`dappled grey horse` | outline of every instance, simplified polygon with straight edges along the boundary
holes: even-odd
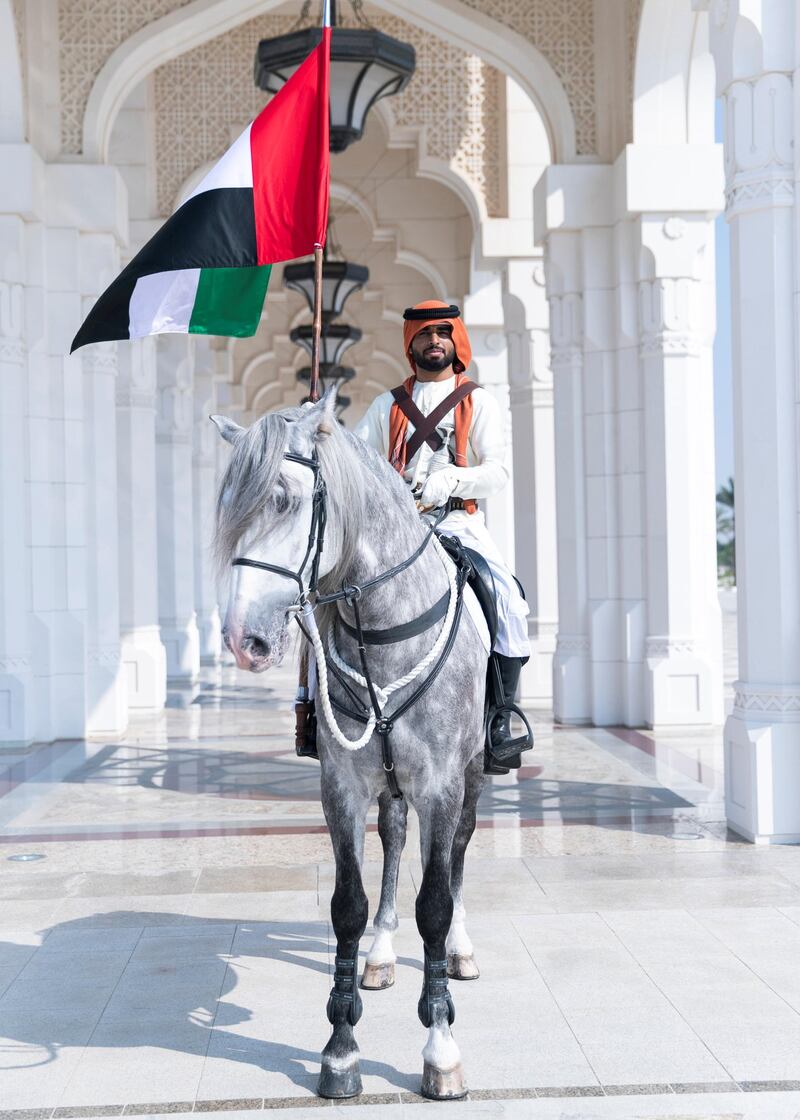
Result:
[[[392,933],[398,926],[395,897],[409,802],[419,816],[423,875],[416,903],[416,920],[424,945],[424,976],[418,1016],[429,1031],[424,1050],[423,1094],[436,1099],[464,1096],[466,1089],[459,1051],[450,1030],[455,1015],[447,976],[468,980],[478,975],[464,923],[462,885],[465,850],[475,827],[476,805],[483,784],[484,692],[488,654],[478,622],[462,608],[462,574],[420,518],[407,486],[385,460],[335,421],[333,391],[316,404],[267,415],[246,430],[223,417],[212,418],[234,449],[220,488],[215,545],[220,563],[234,566],[223,634],[240,667],[258,673],[278,663],[288,648],[290,619],[296,615],[316,654],[322,802],[334,849],[337,877],[330,910],[337,943],[334,983],[326,1010],[333,1031],[323,1053],[318,1093],[333,1098],[355,1096],[361,1088],[354,1028],[363,1010],[357,982],[357,953],[369,913],[361,875],[367,808],[377,798],[384,863],[381,897],[362,985],[387,988],[394,980]]]

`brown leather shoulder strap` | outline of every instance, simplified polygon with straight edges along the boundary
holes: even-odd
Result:
[[[455,389],[425,418],[416,405],[413,406],[422,418],[422,426],[415,424],[415,433],[407,440],[406,451],[406,462],[410,461],[425,441],[435,450],[439,449],[443,442],[436,432],[436,428],[443,418],[478,387],[473,381],[465,380]],[[435,447],[429,438],[431,433],[436,436],[438,443]],[[398,401],[402,409],[403,404]]]

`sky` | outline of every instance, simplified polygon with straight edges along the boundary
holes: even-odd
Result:
[[[716,243],[716,299],[717,323],[714,350],[714,396],[716,475],[717,488],[734,475],[733,460],[733,425],[732,400],[730,280],[730,253],[729,228],[724,215],[720,215],[715,221]],[[719,143],[722,139],[722,106],[718,100],[716,110],[716,138]]]

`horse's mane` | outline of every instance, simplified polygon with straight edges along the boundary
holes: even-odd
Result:
[[[265,415],[238,437],[219,489],[216,513],[215,555],[220,568],[227,568],[238,553],[242,539],[265,515],[276,519],[282,515],[275,507],[275,496],[280,490],[280,478],[289,436],[289,423],[303,418],[305,410],[295,407]],[[363,441],[336,423],[331,434],[316,445],[322,474],[326,484],[329,518],[338,525],[343,547],[336,568],[325,577],[324,586],[339,587],[350,567],[359,538],[369,532],[368,498],[374,495],[377,486],[385,492],[384,499],[387,505],[405,505],[415,521],[415,508],[408,488],[386,460]],[[291,502],[284,515],[289,515]]]

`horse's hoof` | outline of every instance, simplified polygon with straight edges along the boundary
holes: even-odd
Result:
[[[329,1099],[343,1099],[355,1097],[362,1093],[362,1083],[358,1066],[337,1070],[329,1066],[323,1065],[321,1069],[316,1093],[321,1097]]]
[[[367,962],[364,967],[361,983],[361,988],[369,990],[381,990],[393,986],[395,982],[395,962],[389,962],[377,964],[371,964]]]
[[[425,1062],[421,1090],[422,1097],[433,1100],[452,1100],[465,1098],[468,1091],[464,1078],[463,1068],[460,1063],[450,1070],[446,1071],[440,1070]]]
[[[447,959],[447,971],[449,979],[462,980],[474,980],[479,978],[480,974],[479,969],[472,954],[468,956],[450,953]]]

